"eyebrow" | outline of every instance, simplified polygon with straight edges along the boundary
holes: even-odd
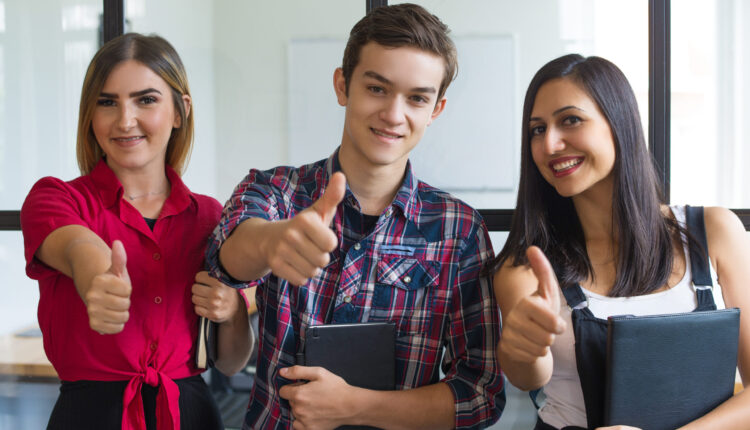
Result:
[[[128,97],[137,97],[151,93],[156,93],[162,96],[162,94],[159,90],[152,88],[148,88],[146,89],[130,93]],[[110,98],[114,99],[118,98],[117,94],[101,92],[100,97],[106,98]]]
[[[576,106],[572,105],[568,105],[560,108],[556,110],[552,113],[553,116],[557,115],[562,112],[569,109],[574,109],[582,112],[586,112],[586,111]],[[543,120],[539,117],[531,117],[530,119],[529,117],[529,122],[534,121],[539,121]]]
[[[365,71],[363,76],[375,79],[384,84],[393,86],[392,82],[383,76],[373,71]],[[436,88],[431,86],[427,87],[413,87],[410,91],[421,93],[425,93],[436,94],[437,92]]]

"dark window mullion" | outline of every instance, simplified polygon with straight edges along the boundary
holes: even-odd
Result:
[[[125,16],[124,5],[124,0],[103,0],[103,42],[106,42],[124,33]]]
[[[670,203],[670,105],[671,101],[670,74],[670,0],[649,0],[649,127],[649,147],[654,159],[657,170],[658,179],[663,191],[665,202]]]
[[[388,1],[386,0],[366,0],[366,13],[375,8],[388,5]]]

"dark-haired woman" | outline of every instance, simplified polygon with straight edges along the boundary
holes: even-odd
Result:
[[[40,282],[40,299],[38,315],[46,353],[62,381],[60,395],[50,417],[49,429],[223,429],[218,409],[194,362],[198,314],[220,322],[219,367],[230,374],[248,359],[249,346],[239,341],[233,346],[221,342],[222,334],[228,339],[249,339],[246,307],[236,291],[213,280],[202,269],[206,239],[219,219],[221,206],[215,199],[190,192],[180,178],[193,142],[192,102],[184,67],[173,47],[161,37],[126,34],[105,44],[92,59],[83,84],[78,125],[77,156],[82,176],[69,182],[49,177],[37,181],[23,205],[21,216],[28,275]]]
[[[516,211],[508,240],[495,261],[495,291],[502,313],[503,332],[498,348],[499,361],[510,382],[526,391],[545,387],[546,403],[539,411],[537,429],[596,428],[602,425],[603,366],[596,358],[605,349],[606,331],[594,326],[611,315],[626,314],[641,315],[684,312],[714,308],[713,289],[694,284],[687,250],[702,248],[688,231],[685,206],[666,206],[662,202],[651,159],[647,151],[635,97],[624,75],[614,64],[601,58],[566,55],[548,63],[536,73],[526,94],[523,115],[521,176]],[[710,272],[718,279],[726,306],[742,308],[738,364],[744,383],[750,378],[750,268],[750,246],[743,225],[731,211],[713,206],[704,210]],[[750,420],[750,393],[744,391],[684,428],[745,428]],[[586,339],[578,338],[580,329],[587,333]],[[584,321],[579,327],[574,330],[573,321]]]

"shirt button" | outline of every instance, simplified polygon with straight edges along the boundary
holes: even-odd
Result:
[[[157,349],[157,344],[154,342],[150,344],[150,348],[153,352],[154,351]]]
[[[154,299],[154,301],[156,304],[160,304],[162,302],[162,298],[160,296],[156,296]]]
[[[345,303],[350,303],[352,300],[351,296],[345,296],[343,300],[344,300]]]
[[[354,249],[358,251],[361,249],[361,244],[359,243],[355,243],[354,245]]]
[[[411,277],[407,275],[403,279],[404,282],[408,284],[409,283],[413,280],[412,279]]]
[[[153,259],[159,261],[161,257],[159,252],[153,254]]]

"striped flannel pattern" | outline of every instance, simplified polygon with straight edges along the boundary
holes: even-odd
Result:
[[[416,179],[408,164],[405,178],[392,204],[382,212],[373,228],[366,232],[357,200],[348,188],[331,226],[339,238],[339,248],[332,253],[329,265],[305,285],[297,288],[272,274],[250,284],[258,285],[257,302],[260,315],[260,345],[256,379],[245,420],[244,429],[292,428],[288,402],[278,397],[278,388],[290,382],[279,376],[278,370],[295,364],[295,354],[304,350],[304,327],[326,323],[391,321],[396,324],[396,389],[405,389],[443,382],[451,388],[455,397],[456,428],[483,428],[497,421],[505,403],[502,374],[496,363],[495,349],[499,336],[499,319],[490,277],[481,271],[494,255],[487,231],[479,214],[461,201]],[[322,195],[332,173],[341,169],[335,153],[327,159],[298,168],[280,167],[267,171],[252,170],[235,189],[212,236],[206,254],[211,273],[229,285],[245,287],[223,272],[218,261],[219,248],[236,226],[245,219],[259,217],[269,220],[288,219],[308,207]]]

